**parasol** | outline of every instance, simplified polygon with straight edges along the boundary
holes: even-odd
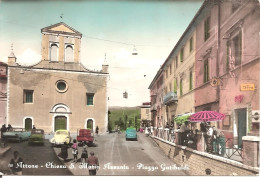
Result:
[[[190,116],[190,122],[210,122],[214,121],[223,120],[225,117],[225,115],[221,113],[219,113],[215,111],[202,111],[198,112]]]

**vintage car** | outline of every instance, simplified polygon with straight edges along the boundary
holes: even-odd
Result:
[[[136,140],[137,142],[137,133],[135,128],[127,128],[125,133],[126,133],[125,137],[126,135],[126,140],[131,140],[129,139],[133,140]]]
[[[3,139],[7,140],[7,141],[11,140],[12,141],[16,141],[20,142],[24,140],[28,140],[29,136],[30,138],[31,132],[32,131],[27,131],[23,128],[13,128],[8,131],[3,133]]]
[[[89,129],[80,129],[77,136],[78,145],[80,146],[87,145],[85,144],[90,145],[93,143],[94,139],[93,132]]]
[[[31,135],[28,140],[28,144],[30,144],[34,143],[44,145],[44,138],[45,138],[44,134],[44,130],[40,129],[34,129],[32,130],[31,131]]]
[[[54,135],[54,137],[50,139],[50,141],[52,144],[52,146],[60,145],[64,144],[65,141],[67,143],[65,144],[70,144],[71,140],[70,133],[68,130],[57,130]]]

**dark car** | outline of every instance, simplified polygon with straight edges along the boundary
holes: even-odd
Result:
[[[44,130],[40,129],[34,129],[32,130],[31,131],[31,135],[28,140],[28,144],[30,144],[34,143],[44,145],[44,137],[45,139],[44,134]]]

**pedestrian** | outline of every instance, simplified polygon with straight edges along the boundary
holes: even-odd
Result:
[[[96,133],[98,136],[99,129],[98,125],[96,128]]]
[[[88,147],[85,145],[84,144],[81,156],[81,164],[83,164],[83,159],[84,161],[85,165],[87,163],[88,153],[86,148]]]
[[[95,155],[94,157],[94,152],[92,151],[91,150],[90,155],[87,160],[89,172],[89,175],[96,175],[96,171],[98,170],[99,166],[99,162],[97,157]]]
[[[215,154],[219,154],[219,151],[221,156],[225,156],[224,155],[226,149],[225,136],[223,132],[218,129],[214,126],[213,127],[213,150]],[[220,150],[219,149],[220,146]]]
[[[77,163],[77,159],[79,158],[77,158],[78,152],[78,148],[77,141],[75,138],[73,141],[72,149],[73,159],[75,163]]]
[[[208,153],[212,153],[213,151],[213,141],[212,143],[213,139],[213,128],[209,125],[211,124],[207,124],[206,128],[207,130],[206,143],[207,147],[206,150]]]
[[[68,157],[68,149],[69,147],[65,141],[64,144],[61,145],[61,152],[57,155],[63,159],[63,162],[66,162]]]
[[[22,171],[23,165],[24,163],[22,158],[20,156],[19,158],[19,153],[18,151],[14,151],[13,156],[13,157],[10,162],[9,166],[11,171],[14,175],[22,175]]]
[[[36,129],[35,125],[34,124],[32,129]]]
[[[188,130],[189,132],[188,124],[189,126],[189,122],[187,121],[185,121],[181,126],[179,131],[180,135],[180,145],[184,145],[184,140],[185,140],[187,136],[186,137]]]
[[[1,140],[3,137],[3,133],[7,131],[7,129],[4,123],[1,128]]]
[[[11,124],[8,124],[7,131],[12,131],[12,128]]]

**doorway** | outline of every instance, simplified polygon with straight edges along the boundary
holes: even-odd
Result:
[[[32,119],[30,118],[26,118],[25,121],[25,130],[28,131],[32,129]]]
[[[64,116],[56,116],[55,119],[54,127],[54,131],[59,130],[67,130],[67,118]]]
[[[239,109],[237,110],[238,126],[237,130],[238,136],[238,148],[242,148],[242,137],[245,136],[246,136],[247,130],[247,109]]]

